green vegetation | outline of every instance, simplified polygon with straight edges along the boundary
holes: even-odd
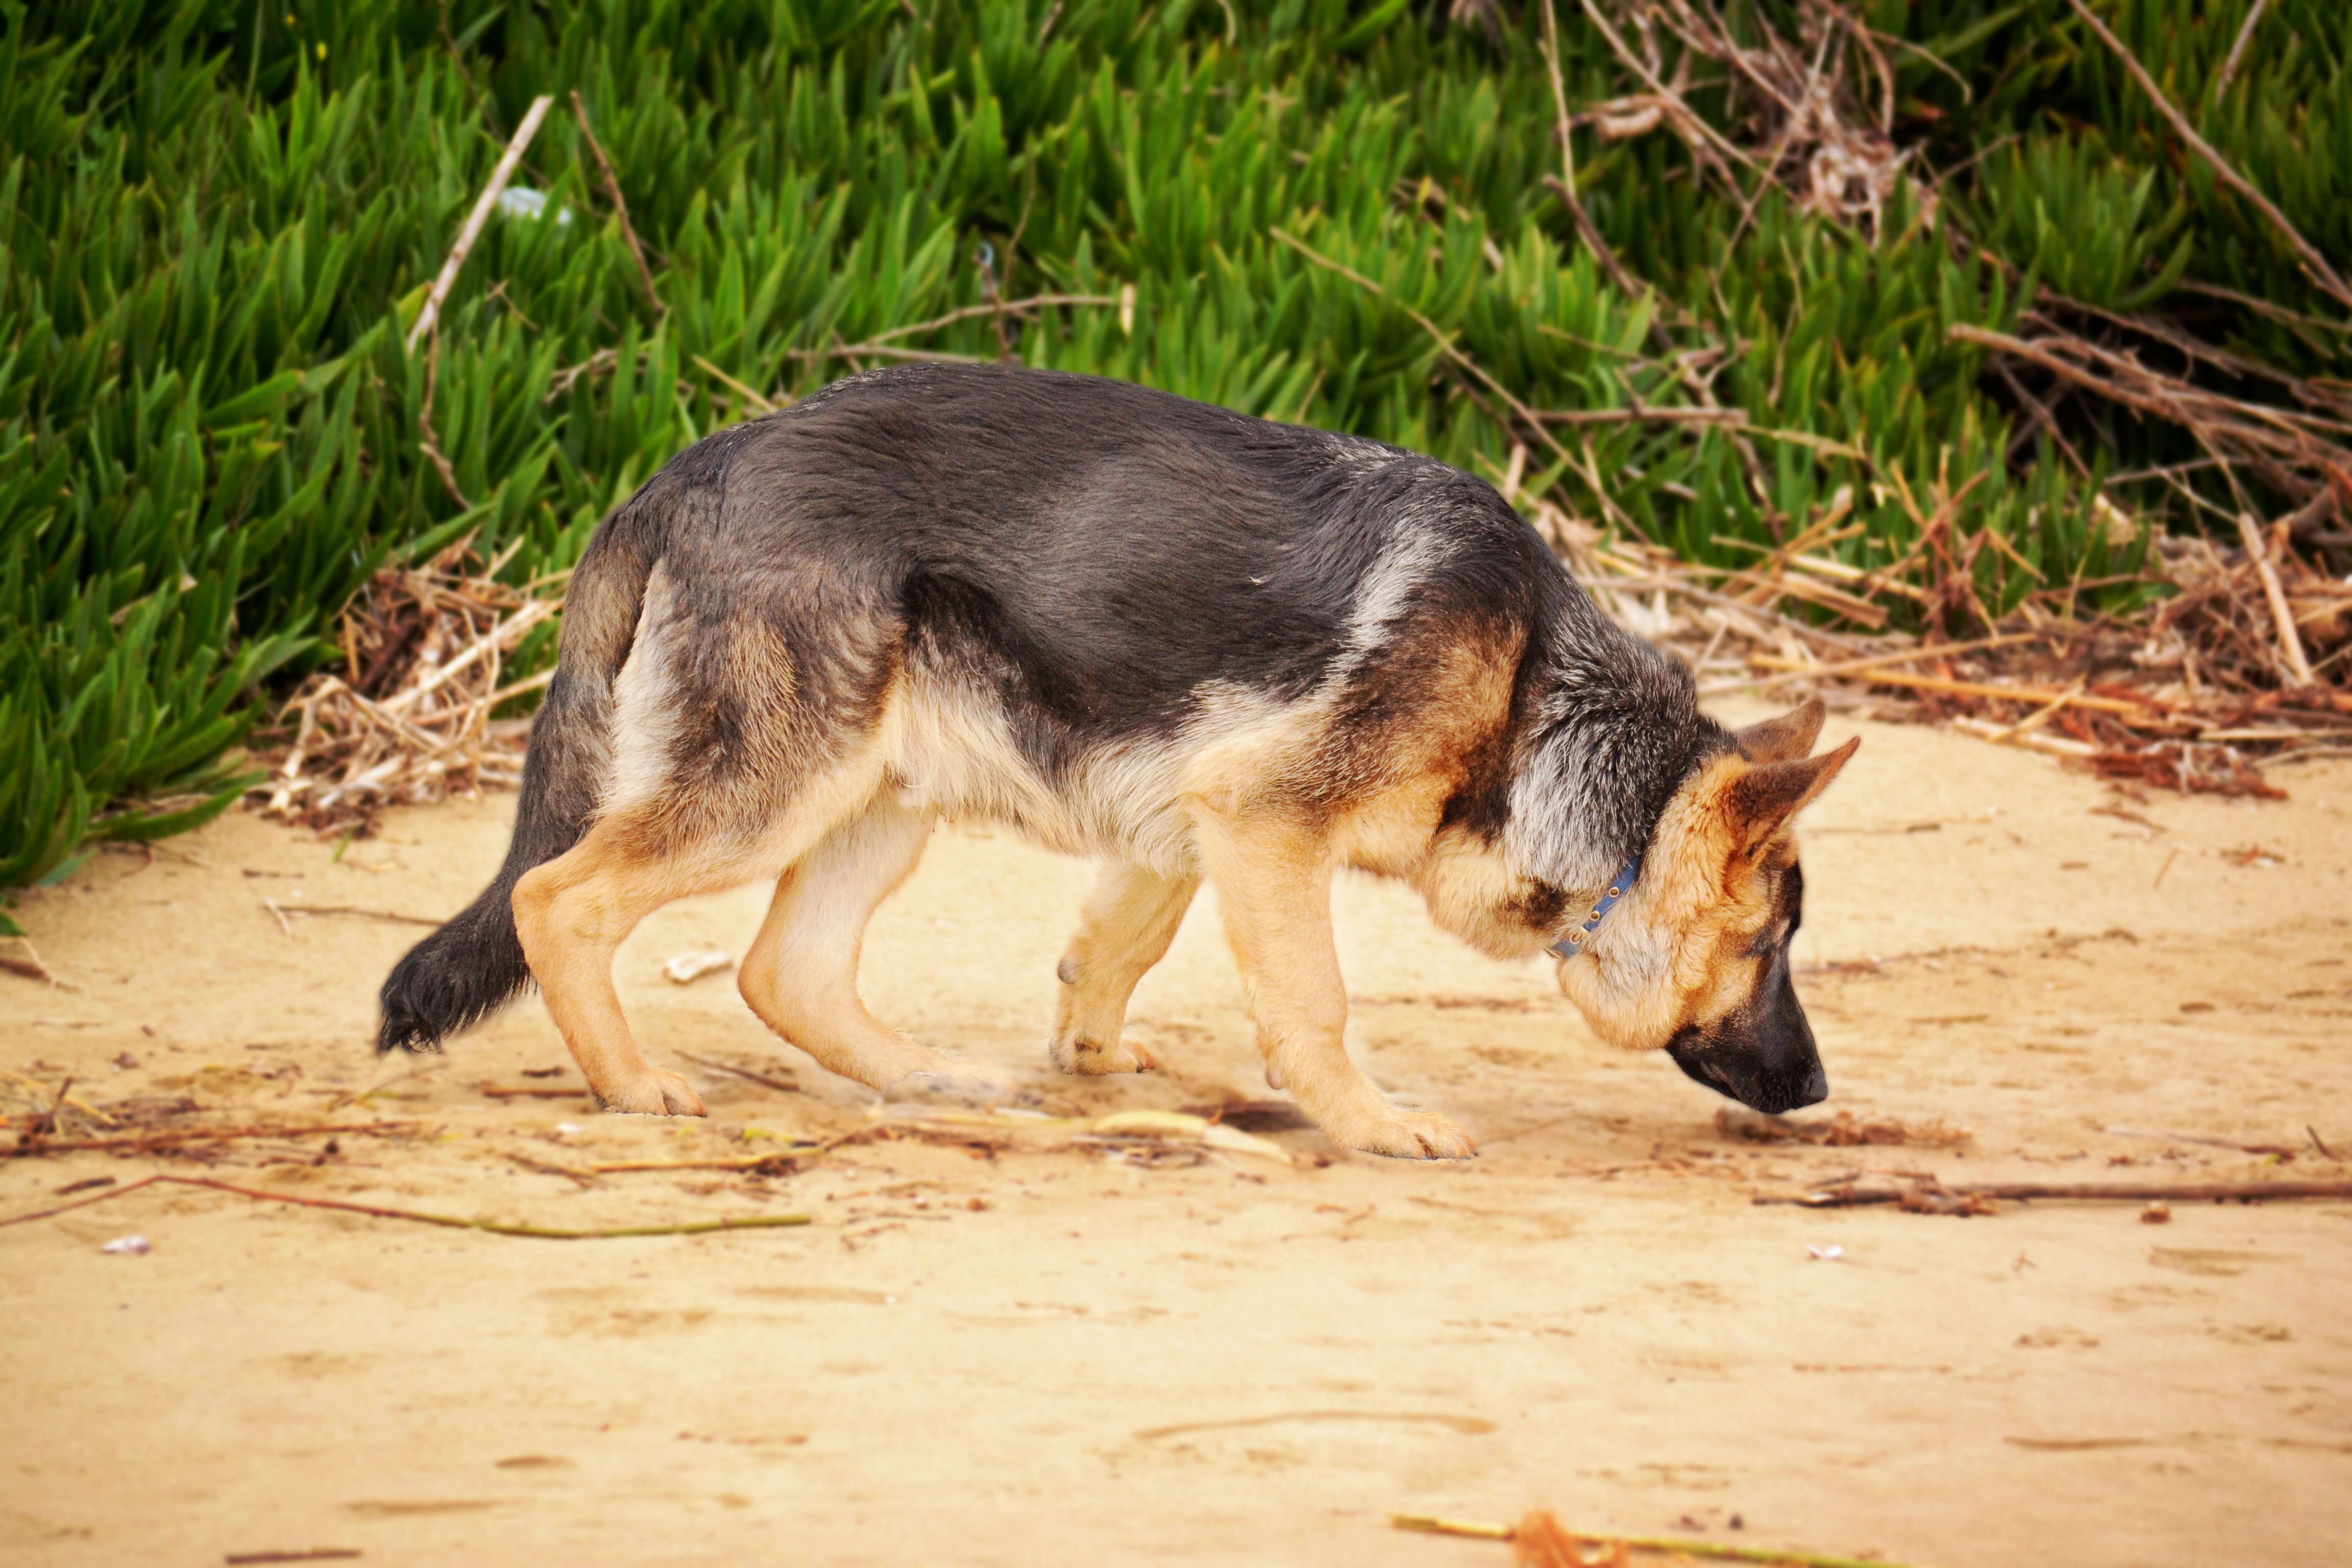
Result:
[[[2197,455],[2179,431],[2095,405],[2069,416],[2086,473],[2031,437],[1961,325],[2008,332],[2040,283],[2098,308],[2167,312],[2205,339],[2305,376],[2352,377],[2343,316],[2264,219],[2191,156],[2063,0],[1866,0],[1908,169],[1874,224],[1808,214],[1766,173],[1708,174],[1669,127],[1618,139],[1576,131],[1577,188],[1632,288],[1614,283],[1543,177],[1561,171],[1539,5],[1465,20],[1399,0],[526,0],[499,5],[370,0],[0,0],[0,888],[58,875],[97,840],[152,837],[195,823],[235,797],[235,746],[269,699],[333,648],[338,609],[378,567],[467,536],[515,583],[562,570],[604,511],[698,436],[860,363],[835,352],[985,300],[1058,292],[1107,301],[962,319],[889,346],[1028,362],[1131,378],[1255,413],[1369,434],[1498,476],[1525,444],[1528,490],[1708,563],[1747,563],[1850,489],[1860,531],[1821,547],[1861,567],[1905,558],[1937,502],[1972,481],[1953,526],[2001,546],[1960,556],[1996,614],[2038,586],[2128,574],[2146,542],[2091,503],[2106,475]],[[2273,0],[2231,88],[2216,81],[2247,10],[2241,0],[2103,0],[2099,10],[2216,146],[2328,258],[2352,258],[2352,39],[2338,0]],[[402,339],[507,138],[538,93],[558,98],[516,181],[548,196],[541,216],[494,217],[443,312],[436,364]],[[1689,405],[1701,371],[1748,434],[1701,418],[1528,428],[1427,327],[1534,411]],[[1641,89],[1580,5],[1558,16],[1567,100],[1578,110]],[[569,102],[576,89],[616,171],[659,294],[649,300]],[[1728,71],[1699,60],[1687,100],[1728,140],[1748,134]],[[1799,38],[1815,23],[1780,0],[1732,0],[1732,33]],[[2153,516],[2174,491],[2132,482],[2113,493]],[[420,445],[427,387],[447,483]]]

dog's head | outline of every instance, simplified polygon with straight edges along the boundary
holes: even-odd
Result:
[[[1561,988],[1604,1040],[1631,1049],[1664,1048],[1689,1077],[1759,1110],[1775,1113],[1818,1102],[1828,1093],[1825,1073],[1790,979],[1789,947],[1801,918],[1802,879],[1790,822],[1830,782],[1858,748],[1858,738],[1817,757],[1809,755],[1824,717],[1817,701],[1736,734],[1737,749],[1712,759],[1678,790],[1661,818],[1636,885],[1595,931],[1580,956],[1561,961]]]

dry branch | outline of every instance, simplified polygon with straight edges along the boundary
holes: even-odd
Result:
[[[2295,687],[2311,685],[2314,674],[2301,644],[2295,618],[2288,605],[2279,578],[2269,559],[2269,552],[2252,516],[2242,511],[2236,521],[2250,560],[2259,576],[2278,635],[2278,650],[2283,669]]]
[[[2294,1146],[2272,1144],[2252,1144],[2233,1140],[2160,1130],[2110,1126],[2102,1130],[2108,1135],[2223,1148],[2253,1154],[2291,1156],[2301,1151]]]
[[[215,1190],[251,1199],[513,1237],[550,1239],[601,1239],[705,1234],[734,1230],[805,1226],[813,1222],[806,1215],[764,1215],[674,1225],[585,1229],[542,1227],[398,1209],[249,1188],[205,1178],[157,1173],[88,1199],[0,1219],[0,1227],[37,1220],[120,1197],[156,1184],[168,1184]]]
[[[614,170],[591,125],[580,92],[575,89],[569,93],[572,108],[616,213],[625,242],[635,263],[645,294],[658,314],[667,316],[667,308],[658,296],[651,270],[629,216],[625,201]]]
[[[1594,0],[1580,1],[1622,65],[1647,90],[1598,107],[1584,118],[1611,140],[1641,135],[1664,124],[1685,142],[1698,167],[1717,174],[1752,219],[1758,192],[1740,183],[1734,167],[1780,183],[1801,208],[1883,235],[1885,211],[1903,184],[1910,156],[1892,142],[1894,76],[1867,27],[1838,5],[1806,0],[1799,5],[1798,38],[1788,38],[1751,19],[1737,33],[1713,6],[1677,0],[1618,5],[1654,51],[1650,60],[1637,56]],[[1728,71],[1740,142],[1710,127],[1685,99],[1695,59]],[[1916,212],[1931,216],[1937,200],[1933,189],[1910,180]],[[1668,34],[1683,51],[1669,69],[1654,49],[1657,34]],[[1881,86],[1876,111],[1865,107],[1865,78],[1875,75]]]
[[[2231,165],[2219,151],[2204,141],[2137,59],[2083,0],[2069,0],[2069,5],[2100,39],[2118,58],[2160,113],[2188,146],[2212,168],[2219,182],[2249,201],[2285,239],[2319,286],[2340,303],[2352,309],[2352,289],[2277,206]]]
[[[2267,0],[2253,0],[2221,69],[2216,75],[2211,90],[2213,99],[2217,103],[2225,96],[2240,68],[2242,61],[2266,6]]]
[[[1794,1565],[1798,1568],[1905,1568],[1876,1557],[1858,1559],[1785,1549],[1739,1546],[1693,1539],[1591,1534],[1567,1530],[1549,1510],[1534,1510],[1514,1526],[1411,1513],[1391,1513],[1393,1528],[1412,1531],[1509,1542],[1515,1546],[1514,1560],[1525,1568],[1584,1568],[1591,1562],[1625,1563],[1628,1550],[1714,1560]],[[1599,1548],[1600,1557],[1588,1557],[1586,1548]]]
[[[1573,463],[1574,458],[1549,432],[1541,417],[1456,346],[1450,336],[1432,320],[1410,305],[1391,300],[1434,342],[1442,357],[1469,375],[1507,404],[1523,426],[1563,459]],[[1276,239],[1294,248],[1316,265],[1345,278],[1383,300],[1390,299],[1381,285],[1352,268],[1320,254],[1304,242],[1277,227],[1266,231]]]
[[[20,937],[0,937],[0,945],[16,947],[21,957],[0,952],[0,971],[43,982],[54,987],[69,988],[43,962],[29,938]]]
[[[2055,706],[2076,706],[2130,718],[2150,720],[2159,717],[2147,702],[2081,695],[2075,692],[2021,687],[2011,687],[1911,674],[1881,668],[1864,678],[1869,683],[1899,685],[1927,691],[1993,699],[2023,703],[2047,703]],[[1767,655],[1757,655],[1752,662],[1769,668],[1801,672],[1806,667],[1801,662]]]
[[[1922,1213],[1984,1213],[1990,1210],[1967,1205],[2000,1201],[2114,1201],[2252,1202],[2352,1197],[2352,1180],[2214,1183],[2119,1183],[2097,1184],[1988,1183],[1947,1185],[1931,1182],[1898,1187],[1836,1186],[1793,1195],[1760,1194],[1751,1201],[1759,1205],[1783,1205],[1823,1208],[1894,1205]]]
[[[411,353],[422,337],[436,329],[440,311],[470,251],[554,100],[543,94],[534,99],[459,233],[404,342]]]
[[[417,415],[421,450],[432,464],[452,500],[463,510],[470,510],[473,504],[459,486],[453,468],[443,452],[432,417],[436,395],[440,339],[436,329],[434,333],[427,352],[425,386]]]
[[[1801,661],[1784,661],[1791,668],[1780,673],[1757,681],[1727,684],[1768,687],[1800,679],[1838,679],[1931,658],[1948,658],[2042,640],[2045,633],[2028,632],[1995,636],[1956,644],[1935,644],[1904,651],[1825,664],[1811,664]]]
[[[77,1152],[105,1151],[133,1153],[163,1152],[186,1144],[226,1142],[258,1138],[293,1138],[349,1133],[383,1135],[404,1131],[416,1125],[410,1121],[380,1121],[364,1123],[308,1124],[289,1127],[255,1126],[221,1129],[190,1128],[161,1128],[140,1133],[111,1138],[58,1140],[21,1132],[16,1144],[0,1152],[0,1159]]]
[[[796,1094],[802,1092],[799,1085],[793,1081],[732,1066],[682,1051],[676,1051],[676,1056],[709,1069],[726,1074],[786,1093]]]
[[[803,360],[872,357],[886,357],[980,363],[976,356],[894,347],[899,339],[927,335],[964,321],[983,318],[996,319],[1050,307],[1112,307],[1124,303],[1119,296],[1047,293],[1021,299],[958,308],[929,321],[891,329],[859,342],[792,352],[792,357]]]
[[[520,783],[522,725],[493,725],[490,715],[500,704],[545,684],[547,674],[503,685],[504,662],[533,631],[553,621],[562,600],[531,596],[488,575],[461,575],[450,563],[454,552],[425,568],[381,571],[343,615],[343,668],[316,672],[280,710],[275,728],[257,735],[253,756],[269,770],[247,798],[254,810],[325,834],[350,826],[370,833],[385,805],[430,803],[489,785]],[[331,911],[424,924],[421,917],[335,906]]]
[[[1594,226],[1577,192],[1571,123],[1560,67],[1555,0],[1546,0],[1542,47],[1556,110],[1555,133],[1560,148],[1562,169],[1560,176],[1543,175],[1543,183],[1558,195],[1570,215],[1581,241],[1591,250],[1616,287],[1632,298],[1640,294],[1614,253]]]

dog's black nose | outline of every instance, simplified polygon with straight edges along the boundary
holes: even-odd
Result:
[[[1815,1104],[1827,1098],[1828,1089],[1825,1074],[1817,1069],[1809,1079],[1801,1084],[1786,1079],[1757,1079],[1739,1083],[1729,1092],[1749,1108],[1769,1114],[1778,1115]]]
[[[1795,1062],[1776,1062],[1753,1049],[1731,1044],[1710,1048],[1695,1039],[1694,1036],[1679,1037],[1666,1047],[1669,1057],[1689,1078],[1758,1111],[1776,1115],[1822,1102],[1830,1093],[1825,1071],[1808,1037],[1804,1054]]]

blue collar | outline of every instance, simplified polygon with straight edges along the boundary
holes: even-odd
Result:
[[[1633,858],[1622,868],[1590,911],[1590,917],[1579,929],[1570,931],[1546,950],[1563,960],[1572,959],[1584,952],[1591,935],[1609,913],[1635,884],[1642,869],[1643,855],[1637,851]]]

